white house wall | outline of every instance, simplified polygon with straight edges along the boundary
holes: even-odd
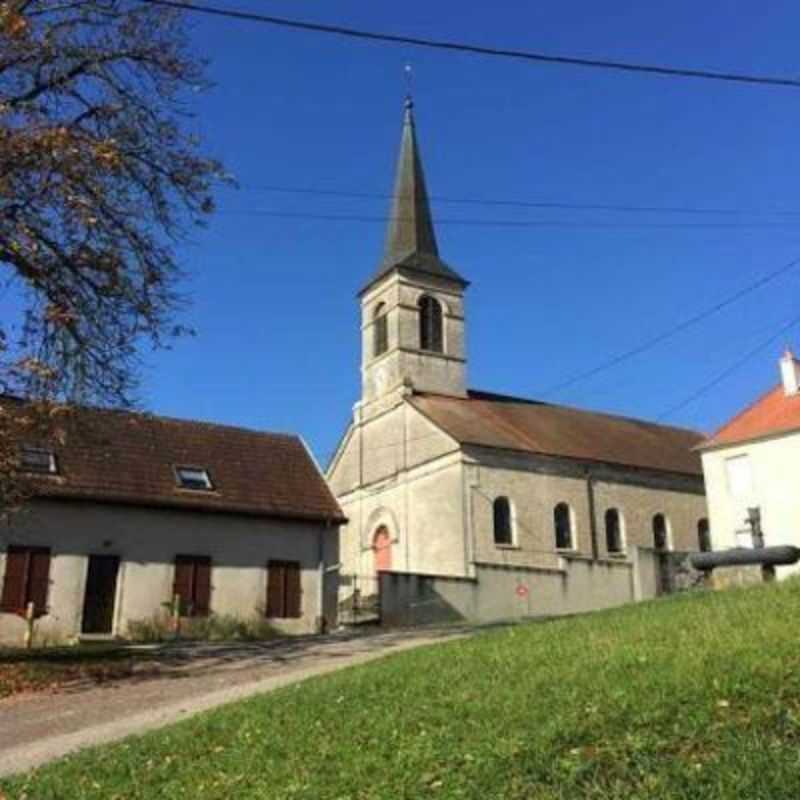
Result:
[[[797,466],[800,459],[800,431],[764,440],[706,451],[702,455],[710,513],[711,536],[714,549],[725,549],[748,543],[748,527],[745,522],[748,507],[760,507],[765,546],[790,544],[800,547],[800,495]],[[735,493],[730,485],[726,467],[726,460],[742,456],[749,457],[752,480],[750,491]],[[781,577],[800,571],[800,565],[778,568],[777,573]]]
[[[323,601],[327,618],[335,614],[336,573],[327,571],[325,601],[320,580],[321,540],[325,551],[322,558],[330,566],[338,561],[337,531],[315,523],[291,522],[216,513],[186,512],[76,502],[34,501],[0,530],[0,575],[5,575],[5,554],[8,544],[51,547],[50,583],[48,597],[49,613],[37,623],[37,635],[52,640],[64,640],[80,633],[89,554],[117,555],[120,559],[113,633],[125,636],[129,621],[146,619],[161,611],[172,595],[176,554],[210,556],[212,562],[210,606],[213,614],[230,614],[246,620],[265,613],[268,560],[298,561],[301,565],[302,618],[270,621],[276,627],[291,633],[313,632],[319,624]],[[25,623],[19,616],[0,612],[0,641],[21,643]]]

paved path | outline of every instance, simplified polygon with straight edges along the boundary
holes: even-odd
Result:
[[[106,743],[166,725],[211,708],[348,666],[367,662],[392,653],[465,635],[464,630],[424,630],[334,635],[322,637],[306,637],[273,643],[189,644],[168,645],[158,649],[159,674],[132,678],[94,688],[79,687],[59,694],[27,695],[0,701],[0,776],[27,770],[87,746]]]

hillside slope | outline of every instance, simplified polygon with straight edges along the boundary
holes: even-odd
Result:
[[[765,798],[800,798],[800,643],[797,618],[800,607],[800,581],[782,584],[720,593],[676,597],[585,616],[482,633],[473,638],[403,654],[211,712],[166,730],[76,756],[0,786],[12,798],[194,798],[302,798],[312,800],[431,797],[517,800],[523,798]]]

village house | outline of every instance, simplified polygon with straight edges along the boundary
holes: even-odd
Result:
[[[360,292],[362,393],[350,424],[328,468],[329,481],[348,519],[341,532],[341,594],[345,608],[366,596],[379,597],[383,619],[412,621],[451,617],[483,620],[586,610],[651,596],[660,590],[659,553],[696,550],[706,545],[708,522],[700,457],[693,450],[703,436],[688,430],[467,388],[465,292],[469,282],[440,258],[416,136],[413,104],[407,101],[393,201],[383,260]]]
[[[286,634],[314,632],[336,624],[338,526],[345,520],[311,454],[299,437],[121,411],[75,408],[64,418],[64,436],[57,441],[20,441],[20,458],[34,496],[0,528],[0,642],[21,644],[26,630],[25,611],[33,604],[39,641],[58,642],[83,637],[128,636],[131,623],[167,614],[177,595],[182,617],[231,616],[243,621],[262,620]],[[11,415],[25,413],[22,402],[5,398],[1,410]]]
[[[711,542],[715,550],[742,547],[789,545],[800,547],[800,493],[797,488],[796,465],[800,456],[800,363],[788,348],[780,360],[781,382],[726,423],[700,448],[707,490],[711,525]],[[800,570],[800,564],[776,567],[776,577],[785,577]]]

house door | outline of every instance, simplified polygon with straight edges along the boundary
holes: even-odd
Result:
[[[119,565],[119,557],[111,555],[90,555],[89,562],[83,612],[82,632],[89,634],[111,634],[113,627],[113,617]]]

